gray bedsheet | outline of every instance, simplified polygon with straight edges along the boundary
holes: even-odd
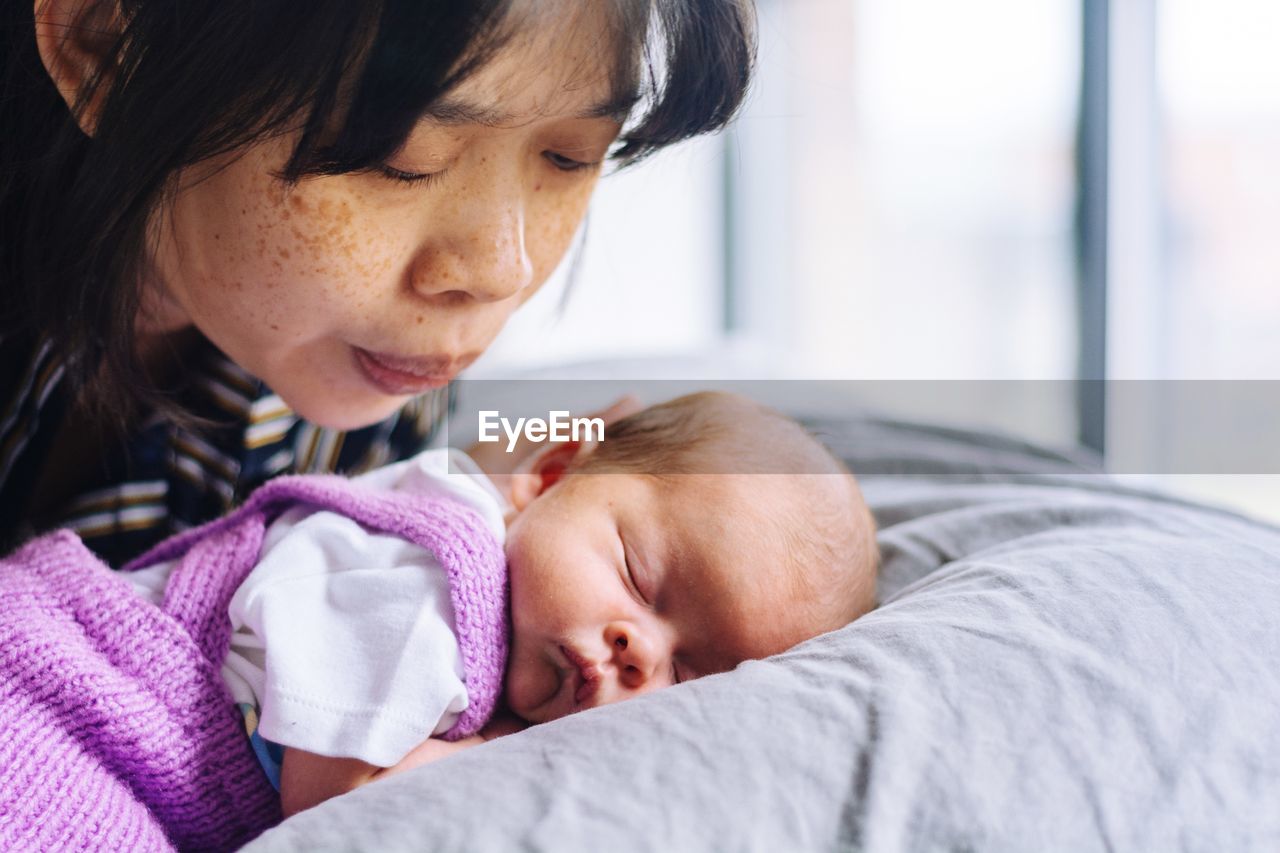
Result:
[[[1090,471],[1090,462],[991,437],[870,420],[819,426],[859,473],[880,523],[884,558],[880,608],[858,622],[767,661],[526,731],[334,800],[286,822],[251,845],[252,850],[912,850],[1280,850],[1280,530],[1227,513],[1121,487]]]

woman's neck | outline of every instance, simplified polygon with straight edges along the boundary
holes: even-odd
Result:
[[[183,374],[183,363],[203,338],[195,327],[189,325],[174,331],[146,333],[141,331],[136,338],[136,351],[139,366],[146,380],[155,387],[162,388],[170,386]]]
[[[154,386],[163,387],[172,383],[186,355],[190,353],[201,337],[184,307],[173,297],[157,267],[150,263],[145,267],[140,288],[140,303],[134,326],[135,354],[144,375]]]

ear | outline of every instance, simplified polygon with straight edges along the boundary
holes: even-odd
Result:
[[[511,476],[510,491],[511,502],[516,511],[523,511],[529,504],[559,481],[573,462],[591,451],[595,442],[577,442],[571,441],[554,443],[525,460]]]
[[[37,48],[44,66],[82,130],[91,137],[96,130],[104,99],[114,79],[115,68],[111,61],[123,31],[123,23],[116,0],[35,0],[34,13]]]

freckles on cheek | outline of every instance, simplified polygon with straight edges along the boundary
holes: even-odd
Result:
[[[268,302],[262,309],[306,309],[294,299],[286,299],[289,305],[274,304],[273,292],[280,295],[305,287],[308,305],[320,311],[334,299],[357,308],[367,299],[371,283],[389,279],[395,264],[394,238],[381,229],[373,217],[361,213],[369,209],[368,202],[359,193],[332,186],[322,186],[319,180],[286,189],[274,181],[262,191],[255,209],[247,219],[257,224],[257,236],[245,242],[245,262],[257,271]]]
[[[345,288],[388,269],[391,262],[388,237],[379,230],[369,218],[358,215],[364,201],[358,195],[342,192],[329,192],[305,194],[299,192],[291,195],[281,211],[281,227],[288,229],[287,238],[303,265],[309,265],[313,272],[330,278],[337,287]]]
[[[536,226],[530,229],[527,235],[528,249],[541,279],[547,277],[564,256],[585,216],[590,199],[595,186],[594,181],[571,194],[554,200],[547,199],[540,208],[539,215],[535,218]]]

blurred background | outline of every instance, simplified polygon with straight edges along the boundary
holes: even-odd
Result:
[[[578,252],[510,325],[471,376],[501,376],[586,362],[604,366],[682,363],[741,376],[908,381],[1044,381],[1032,418],[1019,420],[1021,432],[1050,444],[1083,443],[1103,452],[1113,468],[1144,482],[1280,520],[1280,475],[1169,472],[1180,441],[1204,441],[1185,413],[1152,402],[1136,412],[1126,397],[1151,384],[1236,381],[1262,396],[1280,373],[1280,179],[1280,2],[1265,0],[761,0],[758,80],[733,131],[675,149],[603,180]]]

